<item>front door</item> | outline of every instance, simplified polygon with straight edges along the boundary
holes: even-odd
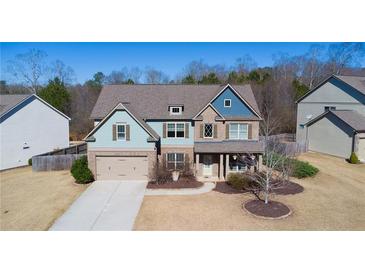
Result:
[[[212,155],[203,155],[203,176],[212,176],[213,168],[213,164]]]

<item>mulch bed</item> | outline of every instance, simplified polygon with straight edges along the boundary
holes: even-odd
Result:
[[[234,188],[225,182],[217,182],[216,185],[216,187],[212,190],[215,191],[226,194],[236,194],[249,192],[246,190],[238,190]]]
[[[279,195],[292,195],[300,193],[304,191],[304,188],[300,185],[296,183],[289,181],[281,183],[280,183],[278,188],[273,189],[273,193]]]
[[[287,206],[282,203],[275,201],[271,201],[267,204],[266,205],[264,201],[258,200],[250,200],[243,205],[246,210],[250,213],[258,217],[266,218],[271,219],[278,219],[286,217],[290,215],[291,211]]]
[[[278,184],[278,188],[274,189],[272,193],[279,195],[292,195],[300,193],[304,191],[304,188],[300,185],[296,183],[289,181],[288,182],[282,183],[276,183]],[[221,193],[228,194],[233,194],[246,193],[250,191],[246,190],[238,190],[234,188],[225,182],[218,182],[217,181],[216,186],[213,190]]]
[[[148,189],[170,189],[189,188],[198,188],[204,185],[202,184],[204,183],[195,180],[195,179],[181,177],[177,182],[171,181],[172,182],[167,182],[162,184],[158,184],[154,182],[149,182],[147,186]]]

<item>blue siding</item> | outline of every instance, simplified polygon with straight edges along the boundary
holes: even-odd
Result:
[[[193,145],[194,143],[194,127],[193,127],[191,122],[189,122],[189,138],[163,138],[163,123],[166,122],[176,122],[174,121],[148,121],[147,124],[151,126],[156,132],[160,137],[162,147],[164,145],[174,145],[178,146],[180,145],[184,146],[189,145]],[[178,122],[180,121],[175,121]]]
[[[149,135],[126,111],[117,110],[93,135],[97,141],[93,142],[89,142],[87,146],[94,148],[100,147],[115,148],[155,148],[155,142],[146,142]],[[112,125],[118,122],[129,124],[130,126],[130,141],[125,141],[117,140],[113,141],[112,132]]]
[[[222,92],[212,103],[213,106],[224,116],[233,116],[250,117],[254,117],[256,116],[236,94],[229,88],[228,88]],[[231,106],[230,108],[224,107],[224,100],[226,99],[230,99],[231,101]]]

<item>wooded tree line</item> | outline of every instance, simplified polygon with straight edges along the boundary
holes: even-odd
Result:
[[[270,115],[281,122],[277,132],[295,132],[296,112],[296,100],[331,74],[336,74],[365,76],[365,68],[360,66],[360,62],[365,54],[363,43],[341,43],[332,44],[327,48],[314,43],[305,54],[297,56],[290,56],[284,52],[273,56],[273,65],[269,67],[258,67],[255,61],[248,55],[238,58],[233,66],[228,67],[220,64],[214,65],[209,65],[202,60],[191,61],[174,80],[162,71],[149,67],[143,70],[137,67],[129,68],[113,71],[107,75],[102,72],[95,73],[91,79],[82,84],[77,83],[74,70],[59,60],[46,64],[47,54],[42,51],[33,49],[26,53],[17,55],[14,59],[8,62],[6,72],[14,78],[14,83],[10,84],[0,80],[0,94],[35,93],[57,108],[71,117],[71,135],[73,139],[80,139],[93,128],[93,123],[89,120],[89,116],[103,85],[108,84],[137,84],[141,83],[160,84],[251,84],[253,90],[260,109],[264,113],[270,110]]]

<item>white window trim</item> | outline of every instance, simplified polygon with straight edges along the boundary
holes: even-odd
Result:
[[[180,106],[170,106],[170,115],[181,115],[182,113],[182,107]],[[173,109],[179,109],[179,112],[173,112]]]
[[[116,125],[116,140],[119,141],[126,141],[126,123],[121,122],[117,122]],[[124,126],[124,138],[119,138],[118,133],[118,126],[121,126],[119,125]]]
[[[231,99],[224,99],[224,107],[227,108],[231,108]],[[226,101],[229,102],[229,106],[226,106]]]
[[[166,166],[167,168],[169,164],[174,164],[174,170],[177,170],[177,164],[181,164],[185,165],[185,154],[180,152],[169,152],[167,153],[166,154]],[[183,156],[183,158],[182,162],[180,162],[176,161],[177,157],[176,154],[182,154]],[[168,159],[168,155],[170,154],[174,154],[174,159],[173,163],[171,160],[169,163]]]
[[[185,128],[185,123],[183,122],[169,122],[167,123],[166,124],[166,138],[171,139],[184,139],[186,135]],[[183,124],[183,126],[184,136],[182,137],[177,137],[177,124]],[[175,137],[170,137],[168,136],[169,128],[169,124],[174,124],[175,126]]]
[[[214,135],[214,124],[212,123],[204,123],[203,126],[203,138],[206,139],[213,139]],[[205,136],[205,125],[206,125],[208,124],[212,125],[212,136],[210,137]]]
[[[248,124],[244,123],[232,123],[230,124],[229,125],[229,139],[234,140],[248,140]],[[237,124],[238,126],[238,131],[237,138],[232,138],[231,135],[231,125],[234,125],[232,124]],[[247,138],[240,138],[240,126],[244,126],[245,124],[247,131]]]

